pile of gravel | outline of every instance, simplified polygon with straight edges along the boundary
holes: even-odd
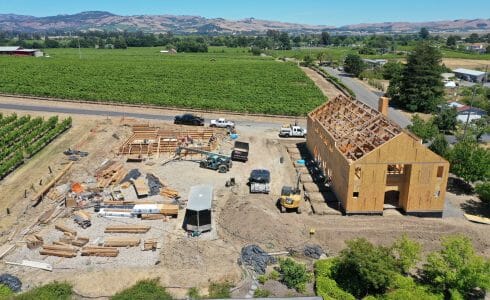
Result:
[[[305,256],[316,259],[318,259],[322,256],[321,255],[325,253],[322,248],[318,245],[305,245],[304,250],[303,252]]]
[[[242,248],[240,261],[245,264],[251,267],[256,273],[261,274],[265,274],[266,270],[268,264],[272,264],[276,263],[276,259],[263,250],[257,245],[249,245]]]
[[[6,273],[1,275],[0,276],[0,284],[4,285],[8,287],[14,292],[18,292],[21,290],[22,284],[22,283],[18,277]]]

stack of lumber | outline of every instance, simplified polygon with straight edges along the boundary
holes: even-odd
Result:
[[[149,240],[145,240],[142,246],[141,250],[144,251],[152,251],[157,249],[158,244],[157,239],[147,239]]]
[[[72,258],[77,256],[77,248],[74,247],[70,245],[44,245],[42,250],[39,253],[42,255],[55,256],[59,257]]]
[[[133,181],[133,183],[136,193],[138,197],[143,197],[148,195],[149,193],[149,188],[145,178],[141,177],[139,177],[139,178]]]
[[[106,227],[105,232],[106,233],[145,233],[149,231],[151,227],[152,226],[138,225],[120,225],[116,226],[110,226]]]
[[[134,247],[139,245],[141,241],[139,238],[127,237],[106,237],[104,241],[104,246],[107,247]]]
[[[73,242],[72,240],[72,245],[79,247],[85,246],[89,241],[89,238],[85,237],[77,237]]]
[[[97,170],[95,175],[97,179],[99,188],[106,188],[111,185],[119,182],[126,176],[127,172],[123,167],[123,164],[120,162],[110,161],[98,170]]]
[[[142,220],[157,220],[166,219],[166,216],[163,214],[142,214],[141,217]]]
[[[175,216],[175,218],[178,214],[179,206],[175,204],[162,204],[160,209],[160,213],[166,216]]]
[[[82,248],[81,253],[82,256],[90,256],[109,257],[114,257],[118,256],[119,252],[120,251],[116,248],[112,247],[91,246],[86,246]]]
[[[167,187],[165,187],[161,190],[160,194],[169,198],[175,198],[179,196],[178,191],[175,190]]]
[[[30,249],[34,249],[42,245],[43,243],[43,239],[41,236],[34,234],[35,235],[27,236],[26,239],[27,247]]]
[[[70,235],[76,237],[77,233],[77,231],[69,228],[65,226],[60,224],[56,224],[55,227],[55,229],[62,231],[65,234]]]

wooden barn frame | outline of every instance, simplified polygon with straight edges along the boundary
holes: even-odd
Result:
[[[346,214],[382,214],[385,207],[396,207],[408,214],[427,216],[442,216],[449,169],[449,163],[423,145],[419,139],[390,120],[385,115],[361,102],[344,96],[339,96],[317,108],[308,115],[308,124],[307,147],[324,172],[330,182],[331,189],[336,196]],[[387,99],[379,99],[384,105],[380,110],[386,113]]]

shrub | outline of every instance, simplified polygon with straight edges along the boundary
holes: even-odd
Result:
[[[113,300],[132,300],[136,299],[141,300],[153,299],[164,300],[171,300],[172,296],[167,292],[165,288],[160,285],[157,278],[155,279],[151,279],[141,280],[131,287],[122,291],[110,298]]]
[[[341,289],[334,280],[326,277],[317,277],[316,282],[316,291],[317,295],[321,296],[325,300],[355,300],[355,297],[349,293]]]
[[[467,297],[477,288],[484,290],[490,289],[490,260],[484,258],[476,255],[470,239],[462,235],[448,236],[442,241],[443,249],[429,254],[427,261],[423,269],[423,273],[426,280],[436,292],[453,293],[456,291]]]
[[[254,298],[266,298],[270,296],[271,294],[271,292],[269,290],[257,288],[254,292]]]
[[[394,277],[399,271],[396,259],[390,254],[390,249],[380,246],[375,246],[365,239],[361,238],[353,240],[347,242],[348,247],[341,252],[332,269],[332,277],[342,289],[357,297],[362,297],[371,294],[380,294],[385,292],[392,283]]]
[[[289,258],[279,260],[279,273],[281,273],[281,281],[289,288],[293,288],[300,292],[304,292],[306,288],[306,283],[311,281],[312,278],[311,273],[308,272],[305,265],[300,263],[295,262],[292,258]]]
[[[257,278],[258,282],[261,284],[265,284],[265,283],[268,279],[268,278],[264,273],[263,275],[259,275]]]
[[[197,287],[193,287],[188,290],[187,295],[190,298],[188,299],[195,300],[202,299],[202,297],[199,292],[199,289]]]
[[[225,282],[219,283],[214,282],[210,284],[209,289],[208,298],[231,298],[230,289],[232,286],[229,282]]]
[[[278,271],[274,270],[269,274],[269,279],[272,280],[278,280],[280,279],[280,275]]]
[[[7,299],[11,296],[13,295],[13,291],[7,286],[2,284],[0,284],[0,299]]]
[[[477,184],[475,190],[482,202],[486,203],[486,204],[490,205],[490,182],[486,182],[479,184]]]
[[[405,234],[402,237],[395,241],[391,247],[391,252],[395,259],[395,263],[399,268],[402,273],[408,274],[411,268],[413,268],[420,259],[421,245],[418,243],[409,239]]]
[[[55,282],[42,286],[33,289],[24,293],[17,295],[14,299],[25,300],[50,300],[54,299],[59,300],[67,300],[71,298],[73,292],[72,287],[69,283],[63,282],[56,282]]]

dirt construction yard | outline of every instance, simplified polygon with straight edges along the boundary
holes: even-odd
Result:
[[[179,161],[162,164],[168,157],[154,158],[143,162],[129,163],[117,154],[119,146],[132,134],[128,121],[120,118],[73,116],[73,128],[66,132],[19,169],[0,182],[0,245],[16,245],[13,249],[0,260],[0,273],[11,273],[22,279],[24,290],[54,280],[71,282],[77,294],[88,297],[103,297],[111,295],[143,278],[158,278],[175,296],[184,296],[189,287],[207,287],[211,281],[230,281],[240,288],[234,295],[243,297],[247,293],[248,275],[237,262],[242,247],[252,244],[258,245],[268,252],[277,252],[289,249],[300,249],[306,244],[318,244],[330,255],[334,255],[344,248],[346,240],[363,237],[375,243],[388,244],[403,234],[422,243],[425,253],[438,248],[442,236],[458,233],[471,237],[478,253],[490,257],[490,237],[486,225],[471,223],[463,218],[460,207],[472,197],[449,193],[447,204],[451,213],[440,219],[410,217],[395,213],[388,213],[382,216],[315,215],[308,204],[304,203],[303,214],[281,213],[276,204],[282,186],[295,184],[296,171],[285,147],[301,140],[282,140],[277,137],[278,126],[237,126],[240,141],[250,142],[249,161],[245,163],[235,162],[230,172],[222,174],[212,170],[199,168],[198,163],[191,161]],[[49,165],[55,174],[69,162],[62,152],[68,148],[86,151],[90,154],[77,161],[55,186],[77,182],[84,184],[92,183],[95,171],[105,161],[111,159],[122,162],[128,170],[137,169],[142,173],[152,173],[159,177],[164,185],[176,189],[185,201],[190,187],[197,184],[208,183],[214,186],[213,219],[213,230],[198,237],[190,237],[182,228],[185,205],[181,206],[178,217],[165,220],[147,220],[97,217],[92,207],[84,210],[92,215],[93,225],[85,230],[76,225],[67,209],[46,225],[37,224],[38,217],[52,207],[55,200],[46,199],[34,208],[29,198],[39,189],[39,180],[48,181],[53,175],[48,172]],[[39,255],[39,249],[28,249],[24,240],[26,229],[43,237],[46,243],[58,240],[62,233],[53,228],[55,224],[62,224],[91,239],[89,244],[96,244],[100,238],[108,236],[103,230],[107,225],[140,224],[152,226],[148,233],[133,235],[142,239],[155,238],[161,242],[161,247],[155,251],[141,251],[138,247],[121,249],[118,257],[84,257],[65,258]],[[257,168],[270,169],[272,181],[270,194],[251,195],[246,184],[250,171]],[[55,269],[51,272],[4,263],[19,262],[23,259],[48,262]],[[220,152],[229,153],[233,143],[226,138],[220,145]],[[164,128],[174,126],[169,123],[151,121],[152,125]],[[227,188],[224,183],[232,177],[236,179],[237,186]],[[132,120],[132,122],[149,123],[144,120]],[[120,237],[129,234],[113,234]]]

